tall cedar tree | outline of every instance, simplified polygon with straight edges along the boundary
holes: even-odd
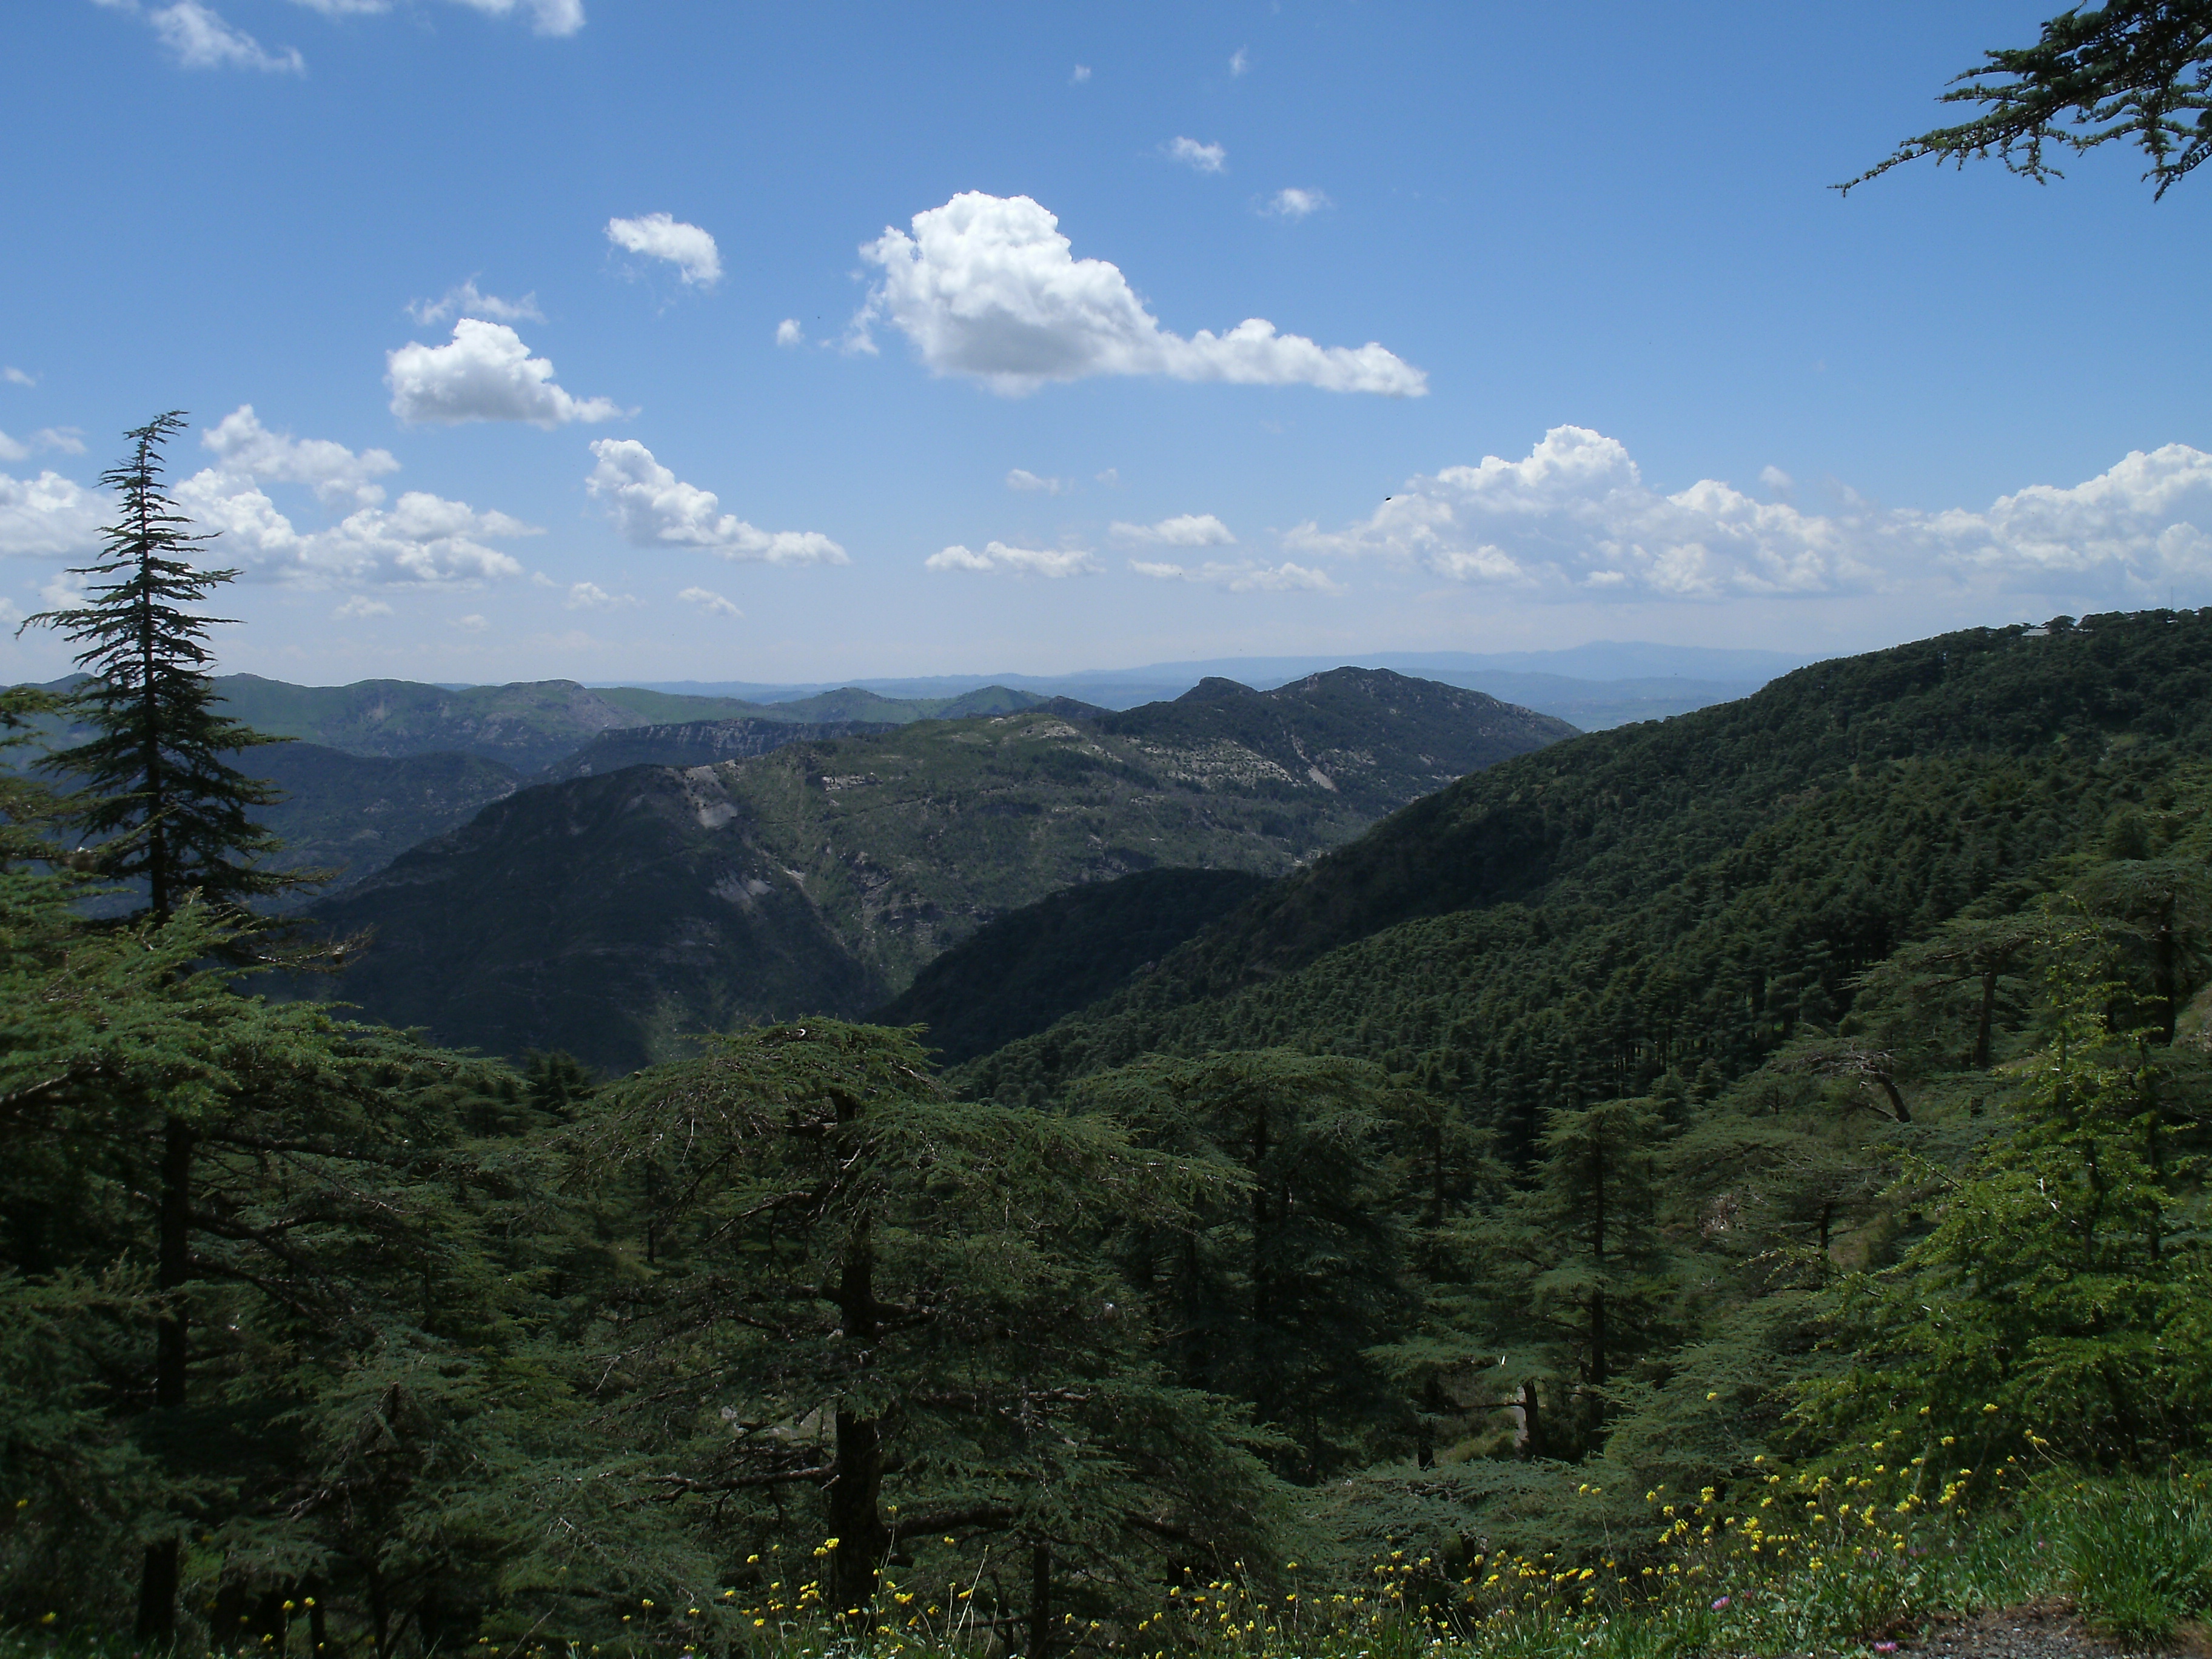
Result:
[[[87,792],[79,822],[100,846],[96,867],[110,879],[144,882],[150,917],[164,921],[191,890],[222,910],[301,884],[307,878],[257,866],[280,843],[248,817],[249,810],[274,804],[278,792],[225,763],[224,754],[281,740],[217,714],[218,696],[206,670],[215,659],[204,643],[210,628],[224,621],[191,610],[239,572],[197,568],[189,556],[213,537],[196,535],[162,487],[162,447],[186,423],[181,411],[171,411],[129,433],[131,453],[100,478],[119,495],[118,518],[101,532],[106,545],[99,561],[70,572],[93,582],[82,605],[38,613],[22,625],[55,628],[82,647],[74,662],[91,677],[70,700],[70,710],[87,720],[97,735],[46,759],[46,767],[82,779]]]
[[[249,819],[249,810],[274,803],[277,792],[225,763],[226,753],[277,740],[217,713],[206,635],[218,621],[191,609],[238,573],[195,567],[189,555],[210,538],[197,535],[162,487],[162,446],[185,425],[182,411],[171,411],[129,433],[130,454],[100,479],[118,492],[119,510],[96,562],[71,572],[93,582],[83,605],[40,613],[23,624],[55,628],[82,647],[74,661],[91,677],[70,702],[96,733],[87,742],[50,756],[45,766],[81,779],[87,787],[77,820],[97,845],[93,864],[107,878],[144,884],[147,917],[159,927],[192,891],[219,911],[242,913],[246,901],[300,884],[303,877],[256,867],[279,843]],[[183,1291],[191,1279],[191,1170],[197,1131],[185,1116],[171,1113],[164,1122],[160,1173],[157,1286],[167,1300],[159,1327],[154,1395],[155,1411],[176,1414],[185,1407],[190,1345]],[[173,1535],[147,1546],[137,1631],[147,1640],[173,1634],[180,1544]]]
[[[801,1518],[821,1529],[821,1607],[864,1630],[874,1621],[879,1572],[891,1562],[908,1580],[989,1585],[994,1631],[1042,1659],[1063,1626],[1127,1612],[1167,1570],[1271,1559],[1277,1491],[1252,1448],[1261,1441],[1228,1402],[1158,1375],[1141,1303],[1106,1265],[1104,1243],[1120,1227],[1188,1225],[1192,1205],[1243,1186],[1231,1171],[1141,1148],[1106,1120],[961,1103],[945,1097],[910,1034],[813,1020],[715,1037],[702,1057],[643,1072],[589,1098],[563,1133],[579,1189],[641,1225],[627,1283],[605,1305],[600,1389],[611,1424],[660,1468],[651,1483],[668,1503],[691,1505],[736,1555],[744,1539],[757,1560]],[[759,1592],[775,1569],[736,1574],[746,1594]]]

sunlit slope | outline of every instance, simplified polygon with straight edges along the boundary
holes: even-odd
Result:
[[[1668,1066],[1691,1076],[1709,1060],[1726,1073],[1758,1058],[1803,1019],[1832,1020],[1849,1001],[1850,976],[1942,919],[2035,873],[2157,787],[2175,763],[2212,751],[2212,613],[2092,617],[2078,627],[1976,630],[1804,669],[1738,703],[1579,738],[1462,780],[1261,894],[1108,1002],[974,1065],[968,1080],[1005,1098],[1044,1099],[1069,1079],[1153,1049],[1183,1051],[1286,1042],[1363,1054],[1491,1091],[1516,1111],[1633,1091]]]

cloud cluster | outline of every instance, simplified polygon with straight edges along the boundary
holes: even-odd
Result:
[[[33,478],[20,479],[0,473],[0,555],[67,556],[85,554],[96,548],[106,504],[101,497],[49,469]]]
[[[1024,395],[1051,381],[1068,381],[1095,374],[1156,374],[1185,380],[1273,385],[1305,384],[1332,391],[1419,397],[1425,392],[1425,376],[1379,344],[1326,349],[1303,337],[1279,334],[1270,321],[1250,318],[1222,335],[1203,330],[1186,339],[1162,328],[1115,264],[1097,259],[1076,260],[1054,216],[1027,196],[1007,198],[967,191],[913,217],[912,234],[890,228],[860,252],[884,273],[854,321],[850,344],[872,351],[872,326],[884,319],[907,336],[933,374],[975,376],[1004,395]]]
[[[740,620],[744,614],[734,603],[715,592],[695,586],[682,589],[678,595],[679,601],[691,605],[707,615]]]
[[[254,481],[219,469],[208,469],[183,482],[175,491],[177,501],[201,529],[221,533],[214,556],[242,562],[249,576],[298,582],[313,587],[353,584],[447,586],[519,576],[523,568],[514,558],[485,542],[542,534],[538,529],[497,511],[480,512],[464,503],[417,490],[403,493],[392,507],[362,507],[327,529],[301,532]]]
[[[605,234],[611,243],[631,252],[666,261],[676,265],[684,284],[711,289],[723,275],[717,246],[711,234],[697,226],[675,220],[669,213],[657,212],[637,218],[613,218],[606,224]]]
[[[643,603],[631,593],[613,594],[590,580],[572,583],[563,605],[570,610],[613,610],[635,607]]]
[[[1079,550],[1055,550],[1022,549],[992,540],[980,554],[959,544],[948,546],[925,560],[925,568],[937,572],[957,571],[1039,576],[1054,580],[1097,574],[1098,567],[1090,552]]]
[[[1015,468],[1009,471],[1004,481],[1006,488],[1011,491],[1059,495],[1074,488],[1070,481],[1056,477],[1040,476],[1022,468]]]
[[[1287,561],[1273,567],[1255,560],[1232,563],[1209,562],[1194,570],[1176,563],[1131,560],[1130,568],[1139,574],[1158,580],[1208,583],[1234,592],[1304,591],[1340,593],[1346,590],[1323,571]]]
[[[1237,538],[1217,515],[1208,514],[1179,514],[1148,526],[1115,520],[1109,527],[1109,534],[1122,542],[1182,547],[1199,548],[1236,544]]]
[[[528,17],[533,33],[557,38],[573,35],[583,27],[586,19],[582,0],[460,0],[457,2],[488,16],[502,17],[519,13]]]
[[[508,323],[521,321],[545,321],[533,291],[514,301],[479,291],[472,277],[450,289],[435,301],[412,301],[404,308],[417,324],[425,326],[439,325],[452,317],[463,316]]]
[[[412,342],[388,354],[386,383],[392,392],[391,411],[404,422],[453,423],[477,421],[515,421],[549,428],[572,422],[597,422],[618,417],[624,411],[605,398],[575,398],[554,381],[555,368],[549,359],[534,357],[513,328],[499,323],[465,316],[455,322],[449,343],[434,347]]]
[[[843,548],[826,536],[816,532],[763,532],[735,516],[722,513],[716,495],[682,481],[636,440],[600,440],[590,445],[596,464],[586,483],[591,493],[606,501],[615,522],[628,540],[640,546],[696,548],[732,561],[843,565],[850,562]]]
[[[373,480],[398,471],[399,464],[386,450],[371,449],[357,453],[328,439],[303,441],[264,428],[250,404],[242,405],[204,434],[201,443],[218,458],[222,471],[245,478],[308,484],[326,507],[349,501],[365,507],[381,503],[385,491]]]
[[[1170,158],[1202,173],[1217,174],[1225,170],[1226,149],[1218,143],[1204,143],[1180,135],[1164,148]]]
[[[540,533],[519,520],[422,492],[409,492],[386,510],[380,479],[398,469],[392,456],[380,449],[356,452],[331,441],[298,439],[263,427],[252,405],[242,405],[202,434],[215,462],[175,486],[174,497],[196,529],[220,536],[207,556],[215,562],[240,566],[250,579],[286,581],[314,587],[361,584],[455,584],[516,575],[522,567],[486,542]],[[108,500],[48,471],[32,481],[0,476],[0,553],[72,557],[96,550]],[[324,529],[301,530],[262,488],[264,483],[306,486],[332,508],[352,508],[340,522]],[[346,617],[380,614],[369,608],[341,609]]]
[[[198,0],[173,0],[173,3],[144,8],[135,0],[96,0],[106,8],[143,17],[180,66],[190,69],[240,68],[273,73],[305,73],[305,59],[295,47],[272,52]]]
[[[1283,538],[1291,551],[1379,558],[1456,580],[1487,583],[1536,595],[1708,599],[1898,590],[1946,577],[2025,591],[2141,600],[2161,594],[2166,582],[2212,576],[2212,539],[2198,526],[2212,524],[2212,456],[2179,444],[2130,455],[2105,473],[2072,488],[2039,485],[1999,499],[1984,511],[1887,509],[1848,496],[1835,513],[1811,513],[1788,501],[1761,501],[1711,478],[1670,495],[1650,488],[1620,442],[1584,428],[1555,427],[1519,461],[1496,457],[1414,478],[1364,520],[1333,532],[1303,524]],[[1769,488],[1787,490],[1787,476],[1769,469]]]
[[[18,441],[0,431],[0,461],[20,462],[27,459],[34,452],[52,451],[73,454],[82,454],[85,449],[80,428],[49,428],[36,430],[27,440]]]
[[[1333,204],[1329,198],[1321,190],[1294,187],[1286,187],[1279,191],[1263,205],[1261,211],[1267,215],[1285,219],[1294,222]]]

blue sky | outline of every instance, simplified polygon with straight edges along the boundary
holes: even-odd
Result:
[[[0,592],[11,617],[45,604],[100,520],[94,484],[127,428],[175,406],[196,422],[172,453],[179,493],[246,576],[225,595],[224,665],[288,678],[781,679],[1097,667],[1196,656],[1542,648],[1619,637],[1823,653],[2053,613],[2211,600],[2212,439],[2204,407],[2206,190],[2191,179],[2154,204],[2132,153],[2111,149],[2043,189],[1996,167],[1905,169],[1843,200],[1828,188],[1940,117],[1933,94],[1984,46],[2030,40],[2048,3],[1516,7],[1281,3],[905,8],[611,0],[35,0],[0,61],[8,254],[0,273]],[[10,678],[58,672],[59,647],[35,633],[7,646]]]

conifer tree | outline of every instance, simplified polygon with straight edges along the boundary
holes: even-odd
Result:
[[[1264,1560],[1275,1498],[1234,1407],[1157,1375],[1141,1303],[1105,1264],[1104,1239],[1127,1217],[1171,1226],[1222,1173],[1136,1147],[1106,1121],[949,1102],[927,1076],[922,1051],[903,1033],[813,1020],[719,1037],[703,1057],[641,1073],[585,1101],[563,1134],[578,1187],[629,1228],[627,1273],[599,1300],[602,1391],[662,1499],[696,1510],[726,1551],[744,1539],[756,1559],[781,1547],[820,1558],[819,1608],[867,1629],[887,1561],[910,1581],[985,1583],[1007,1634],[1019,1627],[1040,1659],[1063,1620],[1127,1604],[1147,1562]],[[757,1575],[728,1567],[745,1595]]]
[[[219,621],[193,609],[238,572],[196,567],[190,556],[212,538],[196,534],[162,486],[162,447],[185,425],[181,411],[171,411],[129,433],[131,453],[100,477],[118,496],[117,519],[100,531],[106,545],[97,562],[70,572],[92,582],[83,605],[34,614],[22,626],[52,627],[82,647],[74,661],[91,678],[70,699],[70,709],[94,727],[92,738],[49,757],[46,766],[83,781],[80,822],[97,843],[96,866],[108,878],[145,883],[146,909],[157,922],[167,919],[190,890],[223,910],[299,884],[307,878],[257,867],[278,842],[249,819],[249,810],[274,803],[278,793],[227,763],[224,754],[277,740],[217,713],[206,635]]]
[[[1216,1188],[1194,1225],[1139,1232],[1127,1247],[1131,1275],[1146,1290],[1170,1332],[1169,1357],[1186,1382],[1249,1401],[1259,1416],[1291,1436],[1282,1472],[1309,1483],[1374,1452],[1374,1434],[1398,1435],[1412,1425],[1377,1348],[1395,1334],[1408,1309],[1402,1232],[1391,1212],[1389,1174],[1382,1156],[1388,1113],[1404,1113],[1389,1075],[1368,1061],[1268,1048],[1185,1060],[1154,1057],[1086,1081],[1074,1096],[1080,1107],[1123,1121],[1145,1145],[1240,1172],[1240,1186]]]
[[[162,447],[185,425],[181,411],[171,411],[129,433],[131,453],[100,479],[118,495],[117,519],[101,530],[105,548],[95,562],[71,572],[92,582],[84,605],[34,614],[24,625],[53,627],[82,648],[74,660],[90,677],[69,704],[94,731],[89,740],[50,756],[45,765],[82,781],[76,817],[94,843],[88,861],[107,878],[143,884],[146,916],[159,927],[194,893],[215,911],[242,918],[246,901],[295,885],[307,878],[258,867],[279,843],[250,820],[249,810],[274,802],[277,792],[227,763],[225,753],[276,740],[218,714],[205,638],[217,621],[194,608],[237,572],[196,567],[190,556],[204,543],[162,487]],[[187,1113],[166,1115],[158,1170],[157,1288],[166,1299],[159,1327],[154,1395],[155,1410],[174,1414],[185,1407],[190,1351],[185,1290],[191,1279],[192,1164],[199,1130]],[[172,1634],[179,1569],[179,1542],[173,1536],[148,1545],[137,1625],[142,1639]]]

